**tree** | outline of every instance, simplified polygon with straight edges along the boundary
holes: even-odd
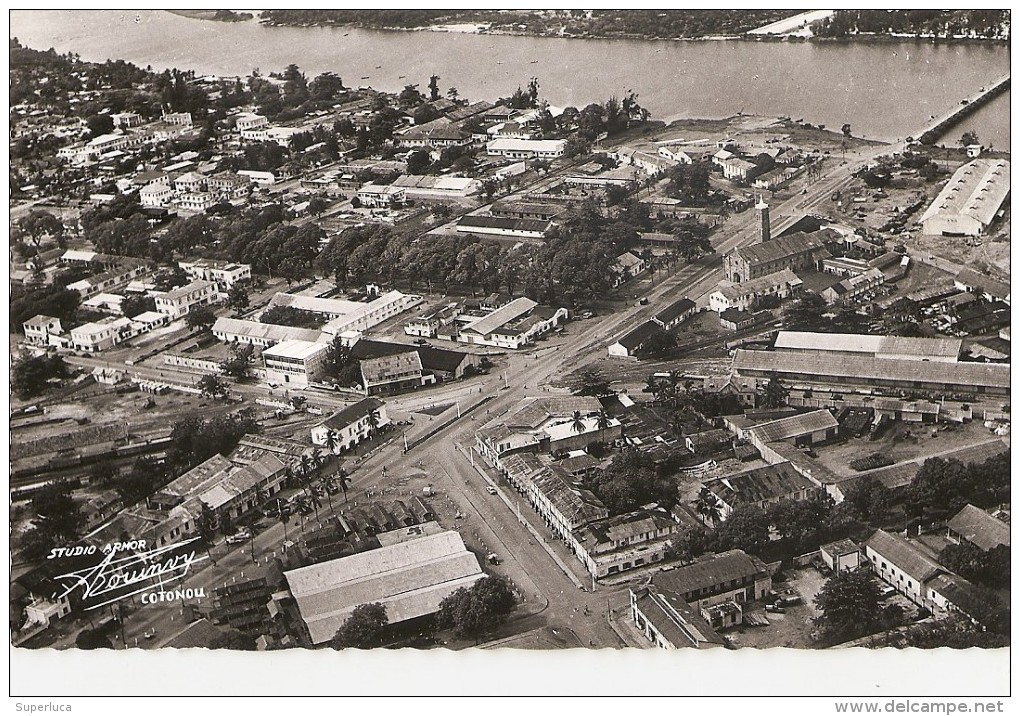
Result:
[[[848,123],[844,123],[841,128],[841,132],[845,138],[852,138],[851,129],[851,125]]]
[[[112,649],[113,645],[107,636],[99,631],[94,629],[83,629],[77,636],[75,640],[75,647],[83,650],[106,649]]]
[[[905,492],[904,499],[904,510],[912,517],[928,517],[932,519],[946,517],[959,511],[968,501],[970,474],[966,467],[957,460],[936,458],[926,459]]]
[[[151,311],[155,311],[155,299],[151,296],[128,296],[121,302],[121,311],[126,317],[133,318],[144,312]]]
[[[423,175],[427,173],[432,163],[430,155],[427,151],[415,150],[408,155],[407,162],[407,170],[409,174],[416,175]]]
[[[847,505],[847,509],[851,511],[853,517],[864,521],[868,521],[881,515],[891,501],[891,494],[888,488],[873,476],[865,475],[853,481],[849,488],[844,492],[844,499],[841,505]]]
[[[958,544],[948,544],[939,554],[938,562],[968,580],[996,589],[1009,587],[1011,570],[1010,559],[1011,550],[1009,545],[999,545],[986,552],[966,542]]]
[[[215,399],[229,395],[229,387],[218,375],[209,375],[205,375],[198,381],[198,386],[201,391],[202,395]]]
[[[379,603],[358,605],[337,631],[330,644],[332,648],[338,650],[347,648],[368,649],[382,646],[384,639],[386,627],[389,623],[385,607]]]
[[[584,432],[586,428],[584,417],[580,411],[574,411],[571,420],[571,430],[579,434]]]
[[[719,527],[716,531],[716,537],[723,549],[739,549],[756,554],[769,543],[770,521],[766,512],[756,505],[751,504],[737,507]]]
[[[49,212],[40,210],[32,210],[29,214],[17,222],[16,227],[22,235],[26,236],[30,239],[34,246],[39,247],[43,239],[47,236],[61,241],[64,233],[64,226],[62,221]]]
[[[20,399],[28,399],[46,390],[51,379],[62,379],[68,377],[69,371],[61,356],[54,354],[48,354],[34,357],[24,358],[15,362],[12,368],[11,379],[11,389]]]
[[[705,521],[713,525],[717,525],[722,519],[723,506],[718,497],[707,487],[703,485],[696,498],[692,503],[697,514],[702,517]]]
[[[231,650],[254,651],[256,648],[256,642],[253,637],[236,629],[229,628],[224,630],[222,633],[213,638],[209,645],[209,649],[226,649]]]
[[[216,322],[216,316],[210,307],[202,305],[192,307],[185,317],[185,323],[189,328],[207,330]]]
[[[572,393],[576,395],[598,397],[608,395],[612,393],[608,380],[604,376],[598,369],[592,368],[587,368],[580,372],[572,388]]]
[[[963,133],[960,139],[960,144],[964,147],[981,144],[978,135],[973,131],[968,131]]]
[[[250,302],[248,292],[245,286],[237,284],[229,289],[227,293],[227,303],[228,307],[233,308],[235,312],[240,313],[249,306]]]
[[[33,497],[31,505],[33,510],[43,521],[43,528],[55,537],[70,540],[74,539],[83,521],[78,505],[73,498],[73,489],[65,483],[50,483],[45,486]]]
[[[349,387],[361,384],[362,378],[359,361],[352,356],[350,349],[338,334],[331,342],[326,353],[326,360],[324,364],[324,372],[327,377],[332,378],[336,385],[344,387]]]
[[[250,344],[243,344],[235,343],[231,345],[231,356],[220,363],[220,368],[225,375],[228,375],[238,380],[243,380],[249,377],[252,366],[254,350],[254,346]]]
[[[679,199],[689,206],[704,206],[708,204],[711,195],[710,172],[709,166],[705,161],[694,164],[678,164],[669,170],[669,179],[665,191],[667,196]]]
[[[670,475],[658,473],[654,460],[649,456],[634,449],[630,449],[614,457],[609,466],[600,471],[592,478],[590,486],[592,490],[602,501],[611,514],[621,514],[637,508],[645,504],[655,502],[669,509],[676,504],[678,496],[676,482]]]
[[[765,385],[760,389],[759,396],[761,408],[770,409],[774,409],[786,405],[789,390],[783,385],[776,374],[772,374]]]
[[[22,557],[28,561],[33,561],[40,560],[46,557],[57,544],[57,540],[47,529],[36,528],[30,529],[23,533],[18,541],[20,548]]]
[[[881,617],[880,590],[873,575],[862,568],[855,570],[838,572],[828,579],[815,598],[815,603],[822,614],[816,618],[816,623],[822,628],[825,638],[832,642],[846,641],[872,632],[879,624]]]
[[[490,633],[506,622],[516,606],[517,599],[509,583],[502,576],[486,576],[474,583],[470,588],[462,587],[442,600],[436,619],[437,628],[452,628],[455,635],[461,638],[474,638],[476,643],[486,634]]]
[[[92,138],[113,132],[114,127],[113,118],[107,114],[100,115],[94,115],[87,117],[85,121]]]

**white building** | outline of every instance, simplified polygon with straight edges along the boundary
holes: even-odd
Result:
[[[60,320],[54,317],[39,314],[23,323],[26,343],[36,346],[47,346],[52,344],[52,337],[58,337],[62,332]]]
[[[226,343],[239,343],[266,348],[284,341],[294,340],[310,342],[316,342],[322,334],[316,330],[262,323],[258,322],[224,317],[219,317],[211,328],[215,337]]]
[[[1001,207],[1010,193],[1010,162],[999,159],[976,159],[959,168],[919,220],[926,235],[980,236],[995,219]]]
[[[174,191],[167,183],[157,182],[153,182],[146,185],[139,190],[139,201],[143,206],[158,207],[166,207],[172,202],[174,195]]]
[[[311,382],[319,381],[324,374],[329,344],[320,342],[312,342],[301,340],[286,340],[264,350],[262,356],[265,365],[267,382],[288,385],[306,386]]]
[[[270,307],[283,306],[318,314],[330,319],[322,328],[323,332],[331,336],[351,331],[365,331],[423,302],[421,296],[394,291],[390,291],[367,303],[335,299],[328,299],[280,293],[276,294],[270,302]]]
[[[742,310],[751,310],[759,303],[767,298],[784,299],[796,294],[804,283],[789,268],[777,272],[739,283],[724,285],[709,295],[709,306],[711,310],[721,313],[731,308]]]
[[[118,344],[132,336],[130,319],[109,317],[97,322],[91,322],[70,330],[71,342],[74,349],[90,352],[98,352]]]
[[[414,198],[463,198],[476,193],[480,190],[482,184],[479,180],[466,177],[442,176],[424,176],[404,175],[399,177],[392,183],[391,187],[403,189],[406,196]]]
[[[200,193],[188,193],[182,194],[176,197],[173,202],[174,206],[180,210],[195,212],[202,212],[214,206],[217,202],[217,197],[210,193],[202,192]]]
[[[406,199],[406,193],[403,188],[390,185],[378,185],[370,183],[361,187],[356,193],[356,197],[362,206],[369,208],[387,208],[394,204],[403,204]]]
[[[221,292],[225,292],[237,284],[250,281],[252,276],[251,265],[245,264],[233,263],[208,259],[199,259],[192,261],[181,261],[177,263],[191,280],[202,280],[214,282]]]
[[[373,430],[387,425],[390,421],[386,413],[385,402],[376,398],[370,397],[361,400],[336,412],[310,430],[313,444],[329,448],[330,443],[333,442],[333,452],[338,452],[343,449],[351,449],[359,443],[368,438]]]
[[[566,140],[529,140],[504,138],[491,141],[487,145],[487,153],[492,156],[501,156],[513,159],[554,159],[563,155],[566,147]]]
[[[155,297],[156,311],[170,316],[171,320],[175,320],[189,313],[192,307],[198,305],[209,305],[219,302],[220,296],[214,283],[203,280],[196,280],[182,287],[177,288]]]
[[[268,119],[264,116],[253,113],[244,113],[237,116],[235,121],[235,125],[238,132],[242,132],[248,130],[258,129],[269,125]]]

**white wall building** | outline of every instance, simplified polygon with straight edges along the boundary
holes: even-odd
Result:
[[[219,302],[220,296],[214,283],[208,281],[198,280],[155,297],[156,311],[170,316],[174,320],[188,314],[193,306],[200,305],[209,305]]]
[[[286,340],[262,351],[262,357],[265,365],[267,382],[285,385],[307,386],[311,382],[320,380],[324,373],[329,344],[325,343],[300,340]]]

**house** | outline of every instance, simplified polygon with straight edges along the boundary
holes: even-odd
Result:
[[[212,331],[215,337],[221,341],[228,343],[241,343],[259,346],[264,348],[275,345],[283,341],[292,340],[314,342],[320,339],[321,332],[316,330],[262,323],[254,321],[221,317],[213,324]]]
[[[52,344],[54,338],[58,337],[63,332],[59,318],[38,314],[22,324],[25,336],[25,340],[28,345],[39,346],[48,346]]]
[[[176,288],[155,297],[156,311],[170,316],[173,321],[188,314],[192,307],[199,305],[211,305],[220,301],[221,297],[214,283],[204,280],[195,280],[184,286]]]
[[[753,326],[757,320],[758,314],[754,314],[748,311],[744,311],[737,308],[729,308],[719,313],[720,326],[726,329],[733,331],[741,330]],[[770,318],[772,316],[767,312],[763,312]]]
[[[869,268],[864,273],[846,278],[834,285],[830,286],[823,290],[821,294],[826,303],[830,305],[838,304],[847,305],[862,297],[874,291],[886,281],[886,277],[882,271],[876,268]]]
[[[658,149],[658,155],[675,163],[686,164],[694,164],[694,157],[690,153],[676,146],[660,146]]]
[[[179,261],[178,264],[190,279],[209,281],[215,283],[218,290],[225,293],[235,285],[251,281],[252,274],[250,265],[209,259],[198,259],[191,261]]]
[[[701,615],[700,610],[694,609],[680,596],[670,591],[660,589],[653,579],[648,585],[630,588],[630,611],[634,624],[652,644],[659,648],[671,650],[692,647],[701,649],[725,646],[726,642]]]
[[[129,128],[141,125],[144,121],[140,114],[133,112],[122,112],[118,113],[113,113],[109,116],[112,118],[114,128]]]
[[[684,437],[684,442],[688,451],[696,455],[708,455],[731,446],[733,441],[732,435],[726,430],[718,428],[696,433],[689,434]]]
[[[615,283],[617,286],[630,279],[637,276],[645,270],[645,261],[629,251],[618,256],[612,270],[616,276]]]
[[[823,229],[809,234],[797,233],[776,238],[769,241],[736,248],[724,255],[724,266],[727,280],[735,283],[739,283],[788,269],[795,272],[799,270],[815,271],[823,259],[832,257],[825,245],[839,242],[839,233],[828,229]]]
[[[568,317],[567,309],[540,306],[534,301],[525,297],[521,297],[465,325],[452,337],[461,342],[512,349],[518,349],[532,342],[538,337],[554,328]]]
[[[471,135],[456,124],[445,117],[442,117],[420,125],[413,126],[402,132],[396,137],[398,146],[406,148],[444,148],[458,146],[464,146],[471,143]]]
[[[809,499],[817,493],[817,486],[796,470],[788,462],[767,466],[725,476],[703,482],[704,486],[715,495],[720,508],[720,520],[726,520],[735,509],[752,505],[765,509],[784,500],[802,501]]]
[[[974,237],[981,236],[995,220],[1011,191],[1010,178],[1010,164],[1008,160],[984,158],[974,160],[960,167],[919,219],[925,235],[969,236]]]
[[[760,423],[748,428],[740,428],[735,431],[739,438],[746,440],[760,450],[769,443],[780,441],[789,442],[798,447],[807,446],[835,438],[839,430],[839,423],[828,410],[823,409],[804,413],[796,414]]]
[[[390,421],[386,414],[385,404],[377,398],[370,397],[361,400],[334,413],[311,429],[311,441],[316,445],[329,447],[330,442],[334,442],[333,453],[343,449],[350,450],[363,440],[368,439],[374,430],[387,425]]]
[[[879,529],[863,543],[863,554],[875,573],[883,580],[920,607],[924,607],[934,612],[939,605],[935,596],[931,592],[928,583],[940,575],[952,574],[937,562],[905,539]]]
[[[843,539],[824,545],[820,549],[821,557],[825,565],[835,573],[846,571],[852,571],[858,568],[861,562],[861,556],[860,549],[854,541],[849,539]]]
[[[236,116],[235,121],[235,128],[238,132],[242,132],[246,130],[251,130],[258,129],[269,126],[269,121],[267,117],[253,113],[243,113]]]
[[[986,552],[1000,546],[1010,547],[1010,526],[973,505],[967,504],[947,522],[947,539],[958,544],[968,544]]]
[[[325,374],[330,344],[323,342],[316,342],[301,340],[285,340],[262,351],[262,357],[265,368],[267,382],[304,387],[310,383],[320,381]]]
[[[417,354],[421,363],[423,377],[419,384],[425,384],[425,376],[431,375],[440,380],[456,379],[463,377],[470,368],[479,368],[482,359],[474,354],[422,345],[409,346],[404,344],[360,338],[350,347],[351,357],[360,361],[381,357],[413,352]]]
[[[139,191],[139,201],[143,206],[156,207],[165,207],[170,205],[174,196],[174,191],[168,184],[153,182],[142,187]]]
[[[123,342],[132,336],[130,319],[122,317],[118,318],[108,317],[96,322],[90,322],[70,330],[71,346],[76,350],[91,352],[98,352]]]
[[[689,318],[697,313],[697,307],[693,300],[685,297],[674,302],[654,315],[651,320],[665,330],[670,330],[677,327]]]
[[[697,609],[733,601],[739,605],[763,599],[767,596],[772,587],[772,581],[768,568],[760,559],[741,550],[735,549],[704,557],[693,563],[655,574],[650,582],[659,589],[675,595]]]
[[[954,277],[954,285],[959,290],[974,294],[984,298],[989,301],[1002,301],[1008,305],[1010,301],[1010,288],[1009,284],[999,281],[969,268],[964,268]]]
[[[199,193],[204,192],[206,188],[207,178],[201,173],[192,171],[181,175],[174,180],[174,189],[179,193]]]
[[[402,205],[406,200],[406,193],[404,189],[390,185],[379,185],[372,183],[367,183],[357,190],[356,196],[362,207],[373,208],[388,208],[394,205]]]
[[[591,522],[576,531],[573,541],[577,548],[576,555],[592,576],[597,579],[664,560],[672,538],[681,528],[667,513],[643,509]]]
[[[646,321],[630,331],[609,346],[608,351],[610,357],[633,357],[642,349],[649,339],[662,332],[661,326],[652,321]]]
[[[365,331],[423,302],[422,296],[404,294],[399,291],[389,291],[368,302],[352,301],[342,299],[324,298],[285,293],[276,293],[269,303],[269,307],[286,306],[318,315],[329,320],[322,328],[324,333],[333,336],[352,331]]]
[[[385,607],[389,625],[399,625],[436,613],[443,599],[460,588],[469,588],[484,575],[474,554],[467,550],[460,535],[453,530],[426,535],[352,555],[284,572],[290,594],[295,601],[306,630],[307,641],[311,646],[329,642],[357,606],[368,603],[379,603]]]
[[[755,173],[759,168],[753,163],[737,157],[730,157],[723,160],[719,163],[722,169],[725,178],[733,181],[744,182],[748,181]]]
[[[490,208],[490,214],[495,217],[548,221],[563,213],[564,207],[559,205],[528,202],[505,201],[492,204]]]
[[[398,392],[422,386],[423,370],[418,352],[413,349],[394,354],[360,360],[362,382],[366,395],[373,395]]]
[[[129,283],[149,272],[149,265],[141,260],[95,254],[92,265],[113,266],[100,273],[70,284],[66,288],[77,291],[82,298],[86,299],[103,292],[107,292]],[[63,261],[68,256],[65,252]]]
[[[774,273],[761,276],[740,283],[724,283],[715,291],[709,295],[709,308],[721,314],[729,310],[751,311],[764,301],[780,301],[799,294],[803,285],[802,281],[791,269],[783,269]]]
[[[203,212],[216,205],[217,201],[217,197],[211,193],[203,192],[195,193],[183,193],[178,195],[173,201],[173,206],[180,210],[190,212]]]
[[[403,189],[407,197],[424,199],[437,198],[464,198],[479,192],[482,183],[478,180],[466,177],[442,176],[424,176],[402,175],[391,184],[392,187]]]
[[[500,156],[511,159],[554,159],[563,155],[566,147],[566,140],[531,140],[504,138],[498,138],[488,143],[486,148],[489,156]]]

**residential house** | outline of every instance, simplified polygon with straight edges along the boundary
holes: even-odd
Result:
[[[368,208],[389,208],[394,205],[402,205],[406,200],[406,193],[403,188],[390,185],[380,185],[369,183],[364,185],[357,190],[356,197],[362,206]]]
[[[487,143],[487,153],[491,156],[500,156],[512,159],[554,159],[563,155],[566,147],[566,140],[527,140],[521,139],[499,138]]]
[[[204,280],[195,280],[184,286],[176,288],[155,297],[156,311],[170,316],[173,321],[188,314],[193,307],[199,305],[211,305],[220,301],[221,297],[214,283]]]
[[[1000,546],[1010,547],[1010,526],[973,505],[967,504],[947,522],[947,539],[958,544],[967,544],[986,552]]]
[[[142,187],[139,191],[139,201],[143,206],[156,207],[167,207],[172,203],[174,196],[174,190],[167,184],[153,182]]]
[[[390,423],[383,401],[373,397],[369,397],[359,401],[336,412],[311,429],[311,439],[314,445],[328,446],[331,441],[334,445],[333,451],[337,452],[342,449],[350,450],[364,440],[369,438],[373,431]]]
[[[660,590],[670,592],[697,609],[729,602],[740,605],[764,599],[772,588],[772,580],[768,568],[760,559],[741,550],[736,549],[706,556],[693,563],[657,573],[652,578],[651,583]]]
[[[709,295],[709,308],[721,314],[729,310],[752,311],[764,301],[780,301],[799,294],[803,285],[802,280],[792,271],[787,268],[776,272],[738,283],[724,284]]]
[[[1011,289],[1008,283],[1002,282],[980,273],[970,268],[964,268],[954,277],[954,284],[957,290],[973,293],[990,301],[1001,301],[1009,305]]]
[[[859,546],[851,539],[843,539],[821,546],[820,551],[822,560],[825,565],[835,573],[856,570],[861,565],[861,554]]]
[[[48,346],[53,344],[53,340],[62,333],[61,323],[59,318],[39,314],[24,322],[23,327],[26,343],[33,346]]]
[[[122,317],[116,318],[111,316],[96,322],[90,322],[70,330],[71,346],[76,350],[91,352],[98,352],[112,347],[133,336],[130,319]]]
[[[208,259],[198,259],[191,261],[179,261],[178,264],[190,279],[209,281],[215,283],[218,290],[225,293],[234,286],[241,283],[250,281],[252,276],[251,265]]]
[[[471,135],[445,117],[442,117],[421,125],[413,126],[397,135],[398,146],[406,148],[434,148],[438,149],[457,146],[464,146],[471,143]]]
[[[766,509],[785,500],[801,501],[809,499],[818,493],[817,486],[787,463],[766,466],[705,481],[704,486],[716,497],[720,510],[720,520],[726,520],[736,508],[755,506]]]

